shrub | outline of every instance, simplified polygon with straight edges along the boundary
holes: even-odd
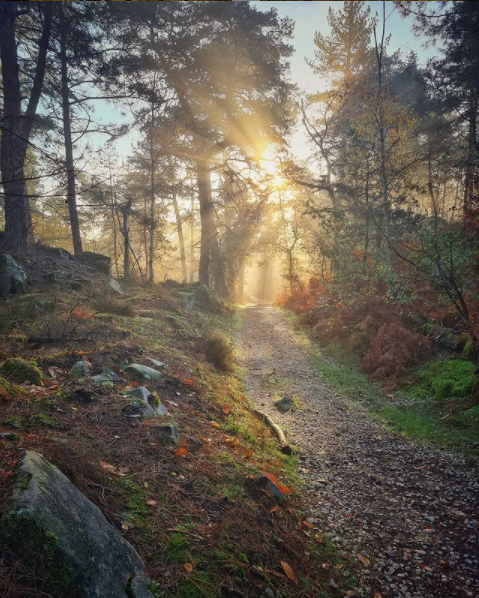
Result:
[[[28,381],[36,385],[40,385],[43,377],[41,372],[38,368],[36,362],[32,361],[26,361],[19,358],[13,358],[5,361],[0,365],[0,374],[12,382],[21,383]]]
[[[219,332],[213,332],[207,336],[205,344],[205,353],[207,360],[217,368],[223,371],[230,371],[233,369],[234,361],[234,354],[230,343],[226,336]]]
[[[386,390],[392,390],[397,386],[400,377],[404,375],[408,367],[418,364],[429,356],[433,346],[430,341],[422,335],[410,331],[397,323],[390,323],[382,326],[371,343],[369,350],[362,362],[363,368],[370,375],[371,380],[383,383]]]

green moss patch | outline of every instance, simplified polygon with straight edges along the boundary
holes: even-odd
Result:
[[[0,364],[0,375],[12,382],[21,383],[28,381],[33,384],[40,385],[43,377],[41,372],[38,368],[36,362],[32,361],[28,361],[18,358],[12,358],[14,359],[9,359]]]
[[[406,384],[408,390],[408,394],[415,398],[423,398],[429,396],[433,396],[438,399],[449,399],[466,397],[472,394],[474,382],[474,363],[458,359],[447,359],[449,360],[436,361],[414,371],[410,376]]]

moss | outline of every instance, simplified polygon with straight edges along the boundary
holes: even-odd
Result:
[[[22,392],[22,388],[6,379],[4,377],[0,376],[0,385],[4,387],[7,391],[10,396],[14,398],[19,396]]]
[[[32,361],[28,361],[18,358],[12,358],[14,359],[9,359],[0,364],[0,374],[12,382],[21,383],[28,381],[36,385],[41,385],[43,376],[41,372],[38,368],[36,362]]]
[[[52,428],[59,429],[63,427],[58,421],[51,417],[42,413],[37,413],[34,417],[34,423],[37,425],[43,425]]]
[[[472,394],[474,382],[474,365],[472,362],[456,359],[449,359],[431,363],[424,367],[415,370],[411,375],[406,385],[409,394],[415,398],[422,398],[431,395],[438,399],[446,399],[467,397]]]
[[[136,481],[128,477],[123,478],[119,478],[114,481],[114,484],[123,491],[125,499],[124,503],[125,513],[122,515],[125,520],[131,521],[138,525],[144,525],[148,515],[148,508],[146,504],[146,497],[143,489]]]
[[[5,418],[4,423],[6,425],[13,428],[18,429],[22,429],[24,425],[23,419],[19,416],[10,415]]]
[[[182,534],[174,533],[170,537],[167,549],[165,555],[170,562],[181,564],[189,560],[191,551],[191,545],[188,539]]]
[[[215,581],[213,577],[207,573],[199,571],[195,571],[186,579],[180,582],[178,589],[178,598],[216,598],[219,596],[219,592],[217,591]]]
[[[53,534],[42,527],[36,521],[13,514],[2,517],[0,528],[2,536],[14,553],[21,557],[25,565],[33,572],[33,576],[41,587],[38,589],[49,593],[58,598],[70,598],[76,594],[76,589],[72,567],[60,558],[57,550],[58,538]]]

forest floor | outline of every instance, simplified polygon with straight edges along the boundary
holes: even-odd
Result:
[[[362,564],[357,594],[377,598],[471,598],[479,595],[479,543],[478,514],[479,478],[465,458],[403,437],[389,430],[386,423],[372,417],[366,400],[352,400],[326,384],[315,362],[318,358],[309,340],[295,328],[283,311],[267,306],[252,306],[244,309],[240,337],[240,359],[250,400],[282,426],[298,450],[303,494],[312,518],[327,540]],[[293,398],[295,409],[286,413],[279,413],[273,402],[284,395]]]

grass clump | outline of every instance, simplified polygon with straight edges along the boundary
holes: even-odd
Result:
[[[414,371],[410,377],[406,385],[409,389],[408,393],[414,398],[425,398],[429,396],[433,396],[438,399],[462,398],[471,395],[473,391],[474,381],[474,364],[471,362],[452,358],[450,359],[433,362],[425,366]]]
[[[205,342],[205,354],[208,361],[218,369],[225,372],[229,372],[233,370],[234,362],[234,356],[232,347],[227,337],[220,332],[216,331],[208,335]]]
[[[92,307],[96,312],[103,313],[114,314],[127,317],[131,317],[135,315],[135,312],[130,302],[105,294],[106,295],[97,296],[92,303]]]
[[[7,360],[0,364],[0,375],[12,382],[21,383],[28,381],[33,384],[40,385],[43,377],[41,372],[37,366],[37,363],[33,361],[28,361],[18,358],[7,359]]]

